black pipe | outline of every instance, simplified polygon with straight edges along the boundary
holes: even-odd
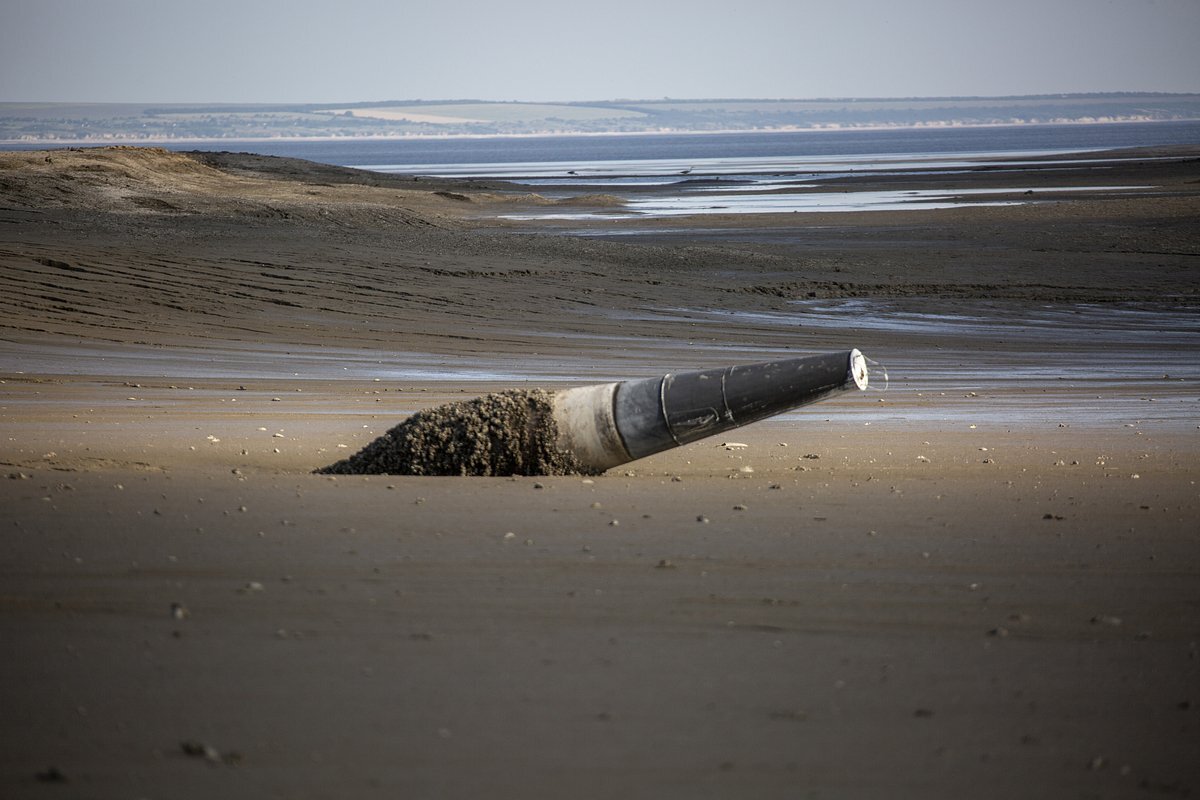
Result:
[[[858,350],[845,352],[666,375],[662,377],[624,382],[617,385],[613,402],[613,419],[624,448],[632,459],[637,459],[766,418],[819,400],[836,391],[853,387],[865,388],[867,380],[865,361]]]

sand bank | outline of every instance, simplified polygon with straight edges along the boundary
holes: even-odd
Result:
[[[390,178],[270,159],[115,151],[0,155],[0,327],[4,534],[0,539],[0,638],[3,642],[3,796],[452,797],[936,797],[1189,796],[1200,789],[1194,757],[1200,633],[1200,425],[1196,338],[1197,168],[1194,159],[1121,164],[1131,178],[1160,187],[1140,197],[1073,197],[1037,207],[658,221],[633,234],[597,224],[592,239],[537,235],[498,216],[521,203],[500,186]],[[558,387],[856,346],[888,366],[888,391],[848,394],[739,431],[735,442],[702,441],[597,476],[457,478],[311,475],[421,409],[509,388]]]

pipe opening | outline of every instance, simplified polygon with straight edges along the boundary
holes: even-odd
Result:
[[[857,349],[850,350],[849,369],[850,376],[859,390],[864,390],[867,388],[869,381],[869,376],[866,357]]]

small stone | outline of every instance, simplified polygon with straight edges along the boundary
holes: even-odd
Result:
[[[661,559],[655,566],[656,569],[672,569],[676,566],[670,561],[666,559]]]
[[[709,520],[706,516],[702,515],[698,515],[696,519],[698,523],[708,524]]]
[[[68,783],[67,777],[60,769],[55,766],[49,766],[47,769],[36,774],[36,778],[39,782],[48,783]]]
[[[171,616],[173,619],[180,620],[186,619],[190,614],[187,608],[181,603],[176,602],[171,604],[170,609]]]
[[[733,510],[738,511],[743,511],[747,510],[747,506],[743,504],[736,504],[733,506]]]
[[[534,490],[535,489],[543,489],[545,488],[544,484],[543,484],[539,482],[535,482],[533,485]]]
[[[190,757],[199,758],[218,764],[221,760],[221,756],[218,750],[210,745],[202,742],[191,740],[180,742],[181,750]]]
[[[608,524],[609,526],[614,527],[619,526],[620,524],[619,520],[615,519],[612,519]]]

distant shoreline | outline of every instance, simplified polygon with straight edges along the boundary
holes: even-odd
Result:
[[[1200,117],[1164,120],[1154,119],[1079,120],[1044,122],[958,123],[948,122],[905,125],[897,124],[798,126],[785,126],[769,128],[738,128],[707,130],[670,129],[633,131],[556,131],[517,133],[427,133],[334,136],[330,135],[299,136],[142,138],[112,136],[74,139],[36,138],[0,139],[0,148],[38,149],[42,147],[157,146],[163,145],[262,142],[337,142],[435,140],[520,139],[542,138],[648,136],[708,136],[742,134],[837,133],[851,131],[885,131],[990,129],[1143,124],[1164,124],[1198,122]]]

